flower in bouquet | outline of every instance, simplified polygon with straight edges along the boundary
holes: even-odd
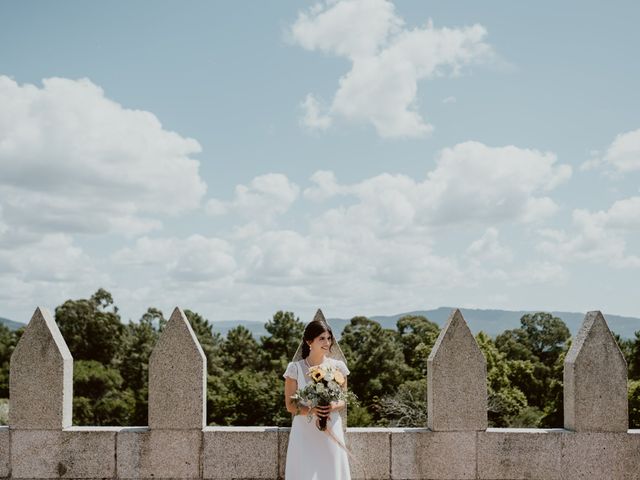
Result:
[[[335,366],[322,364],[313,366],[309,369],[309,374],[311,381],[303,389],[299,389],[293,397],[291,398],[298,403],[308,407],[310,412],[312,408],[319,406],[328,406],[332,402],[343,401],[346,403],[348,399],[352,397],[343,387],[345,383],[345,377]],[[321,417],[317,427],[321,430],[326,430],[327,417]],[[309,420],[311,420],[311,414],[309,414]]]

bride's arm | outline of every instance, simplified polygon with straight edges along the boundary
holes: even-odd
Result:
[[[290,398],[297,392],[297,381],[289,377],[285,378],[285,387],[284,391],[285,397],[285,404],[287,411],[293,415],[307,415],[308,411],[308,407],[302,406],[298,407],[294,401]]]

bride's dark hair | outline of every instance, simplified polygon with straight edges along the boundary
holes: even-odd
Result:
[[[319,319],[313,319],[305,328],[303,336],[302,353],[302,359],[307,358],[310,353],[310,348],[307,341],[312,341],[320,335],[325,332],[329,333],[331,339],[330,352],[335,342],[333,333],[331,328],[326,321]]]

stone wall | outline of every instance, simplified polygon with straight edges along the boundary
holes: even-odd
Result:
[[[428,360],[428,428],[349,428],[346,441],[356,460],[351,462],[353,479],[640,479],[640,430],[629,430],[625,361],[601,312],[589,312],[567,355],[564,372],[564,429],[487,429],[486,363],[460,312],[455,310],[442,330]],[[205,355],[181,309],[175,309],[149,361],[149,427],[72,427],[71,421],[73,359],[50,313],[38,307],[11,360],[9,427],[0,427],[0,478],[21,478],[270,479],[283,478],[289,429],[273,427],[206,427]]]

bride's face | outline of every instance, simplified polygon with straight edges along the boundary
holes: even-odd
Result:
[[[332,337],[330,333],[325,331],[321,334],[312,340],[314,341],[308,342],[310,349],[310,354],[314,355],[320,354],[324,355],[328,354],[333,341]]]

